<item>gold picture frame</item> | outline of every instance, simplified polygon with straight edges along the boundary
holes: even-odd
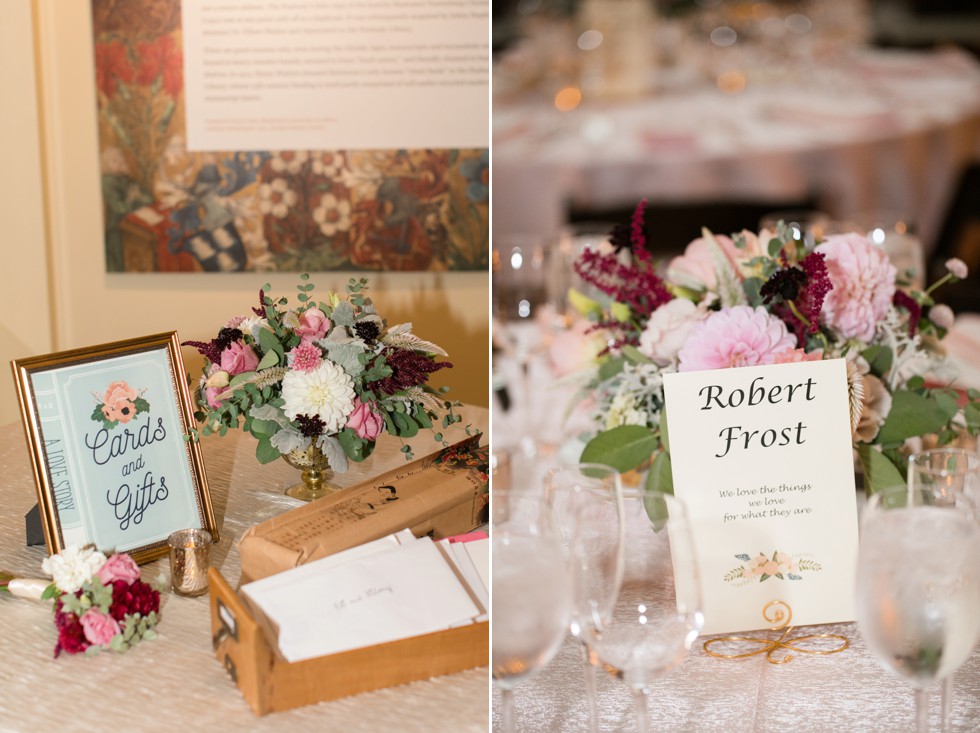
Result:
[[[67,545],[95,544],[99,549],[129,553],[138,564],[166,555],[168,535],[175,530],[192,527],[205,529],[218,539],[200,443],[186,438],[195,423],[176,331],[11,361],[36,485],[45,540],[50,554],[60,553]]]

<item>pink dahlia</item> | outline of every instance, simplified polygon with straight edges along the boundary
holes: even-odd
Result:
[[[715,312],[694,328],[679,353],[678,371],[689,371],[768,364],[774,363],[776,356],[796,347],[796,339],[781,320],[767,312],[765,308],[740,305]]]
[[[845,338],[855,338],[867,342],[873,338],[877,324],[887,313],[894,295],[897,270],[889,261],[885,253],[864,236],[851,233],[831,236],[815,248],[815,252],[824,254],[827,270],[833,287],[824,301],[822,315],[826,324],[837,331]]]

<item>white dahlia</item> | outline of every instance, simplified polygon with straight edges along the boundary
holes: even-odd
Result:
[[[315,369],[308,372],[298,371],[289,371],[282,379],[282,395],[285,402],[284,411],[289,420],[294,420],[298,415],[317,416],[325,423],[324,433],[329,434],[336,433],[344,427],[347,418],[353,409],[355,395],[352,378],[337,364],[325,360]]]

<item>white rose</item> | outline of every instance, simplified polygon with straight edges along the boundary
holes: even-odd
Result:
[[[42,571],[51,576],[55,584],[62,592],[73,593],[93,577],[106,561],[105,555],[91,547],[80,548],[76,546],[68,546],[61,553],[45,559],[42,563]]]
[[[704,315],[693,302],[684,298],[676,298],[654,310],[640,338],[639,351],[650,358],[659,366],[664,367],[675,361],[679,352],[694,326],[701,321]]]

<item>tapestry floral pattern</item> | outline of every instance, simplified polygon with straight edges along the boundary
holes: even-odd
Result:
[[[102,190],[104,203],[106,266],[108,272],[187,272],[364,270],[419,271],[486,270],[489,252],[489,155],[487,149],[306,151],[190,152],[185,143],[180,0],[92,0]]]

